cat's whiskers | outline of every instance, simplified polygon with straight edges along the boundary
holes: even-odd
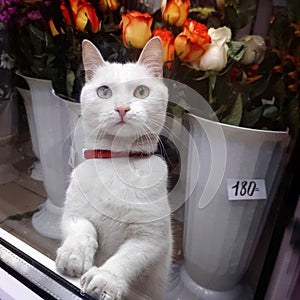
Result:
[[[152,140],[150,136],[150,133],[146,130],[145,129],[143,126],[139,126],[141,127],[138,127],[138,130],[142,132],[142,134],[139,138],[143,137],[148,141],[148,145],[153,149],[156,148],[156,143],[157,145],[156,141],[154,145],[153,144],[154,142]],[[152,136],[153,134],[155,138],[156,137],[155,133],[153,133],[151,132]],[[144,141],[143,144],[146,144]]]
[[[150,140],[141,129],[141,127],[136,125],[134,128],[136,132],[135,134],[135,138],[132,145],[130,145],[134,148],[141,148],[142,146],[146,146],[151,142]],[[147,141],[147,142],[144,141],[145,137]],[[140,149],[143,150],[145,149]]]
[[[168,154],[164,144],[159,135],[158,136],[158,143],[160,146],[162,153],[163,157],[164,157],[170,162],[171,162],[168,158]],[[174,135],[174,134],[171,129],[170,129],[165,126],[164,125],[164,129],[167,133],[167,134],[173,138],[176,137],[174,138],[178,139],[178,137]],[[152,119],[148,120],[148,123],[152,124],[151,123],[156,125],[158,123],[154,120],[150,120]],[[145,126],[148,126],[146,123]]]
[[[110,116],[108,114],[106,117],[93,128],[89,128],[89,133],[87,133],[89,138],[88,145],[90,147],[93,149],[95,149],[97,148],[99,143],[103,138],[105,134],[103,128],[105,128],[105,124],[107,120]],[[90,145],[90,138],[94,139],[93,140],[93,141]]]
[[[157,144],[161,142],[159,134],[158,134],[145,123],[143,123],[141,127],[141,129],[145,132],[144,137],[149,140],[149,144],[153,147],[151,148],[157,148]],[[151,138],[151,135],[155,137],[155,145],[153,145],[153,142]]]

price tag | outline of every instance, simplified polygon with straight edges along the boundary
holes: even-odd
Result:
[[[261,179],[227,179],[227,185],[228,199],[231,200],[253,200],[266,199],[267,197],[266,189],[265,184],[265,180]]]

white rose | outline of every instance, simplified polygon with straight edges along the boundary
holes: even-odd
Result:
[[[227,62],[227,53],[229,48],[226,43],[230,42],[231,36],[231,30],[225,26],[217,29],[211,28],[207,31],[211,38],[211,42],[203,56],[201,57],[200,62],[199,69],[203,71],[211,70],[216,71],[220,71],[226,66]]]
[[[225,45],[221,47],[217,45],[210,44],[204,55],[201,58],[199,68],[203,71],[211,70],[218,71],[222,70],[226,65],[227,63],[227,55],[228,47],[225,43]]]
[[[240,40],[244,42],[245,51],[243,56],[239,63],[241,63],[245,65],[254,64],[259,64],[263,61],[266,49],[266,45],[264,40],[261,36],[257,35],[247,35]]]
[[[225,44],[226,43],[230,42],[231,38],[231,32],[230,28],[229,28],[225,26],[215,29],[216,28],[209,28],[208,31],[208,33],[211,38],[211,43],[215,43],[221,46]]]

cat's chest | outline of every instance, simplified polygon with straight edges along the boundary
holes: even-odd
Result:
[[[115,219],[127,221],[135,220],[141,218],[145,218],[145,214],[148,214],[150,218],[157,213],[157,205],[163,205],[167,208],[167,168],[165,162],[159,157],[154,156],[149,158],[139,159],[120,158],[112,159],[98,159],[88,160],[84,162],[74,170],[72,181],[76,183],[77,188],[81,196],[82,206],[89,205],[92,207],[94,212]]]
[[[118,193],[121,190],[125,189],[128,191],[133,190],[135,191],[140,190],[149,191],[159,185],[162,185],[166,183],[167,175],[167,168],[165,162],[160,158],[154,155],[153,157],[140,159],[132,158],[97,159],[87,160],[77,167],[74,172],[79,184],[80,184],[84,187],[91,189],[100,187],[105,190],[114,191]]]

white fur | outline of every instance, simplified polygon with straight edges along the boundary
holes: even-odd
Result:
[[[86,160],[73,171],[70,184],[67,191],[62,226],[64,237],[63,245],[58,249],[56,263],[58,270],[67,274],[80,277],[83,290],[99,299],[103,290],[114,299],[127,299],[134,300],[145,299],[160,300],[164,299],[171,258],[172,239],[170,221],[170,211],[167,195],[167,165],[160,157],[152,155],[141,158],[130,158],[94,159]],[[151,154],[156,148],[159,134],[164,124],[168,92],[160,77],[161,69],[161,47],[159,39],[152,39],[145,48],[138,63],[118,64],[107,64],[91,43],[85,42],[83,58],[87,77],[87,82],[82,91],[81,102],[87,149],[106,149],[114,151],[140,151]],[[144,99],[136,99],[133,94],[134,89],[141,84],[150,88],[150,95]],[[103,85],[110,86],[113,96],[109,99],[102,99],[97,96],[97,89]],[[118,124],[121,117],[115,109],[124,106],[131,107],[122,120],[126,123]],[[94,60],[98,56],[98,63]]]

